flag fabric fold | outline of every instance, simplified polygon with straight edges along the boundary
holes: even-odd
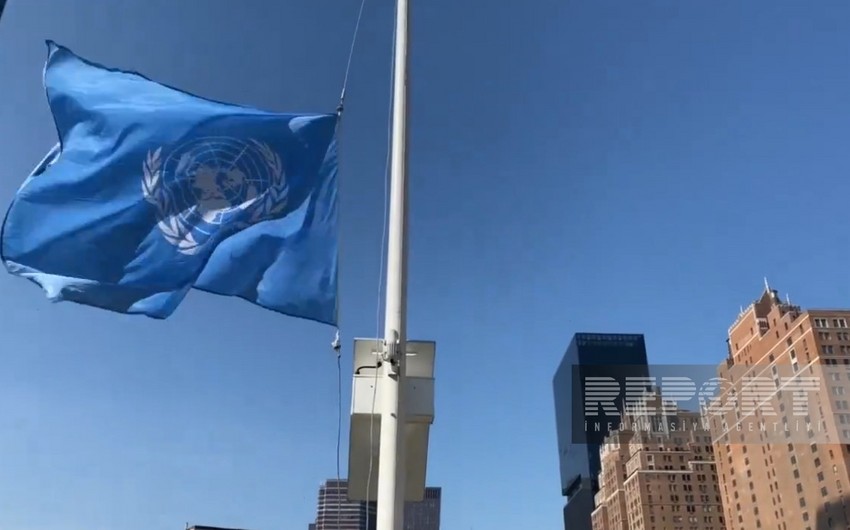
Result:
[[[155,318],[168,318],[192,288],[245,300],[285,314],[333,325],[337,323],[337,174],[336,114],[282,114],[208,100],[148,79],[136,73],[110,69],[82,59],[64,47],[48,41],[48,57],[44,73],[45,89],[60,141],[28,177],[13,200],[0,231],[0,256],[9,273],[35,281],[52,301],[70,301],[123,313],[143,314]]]

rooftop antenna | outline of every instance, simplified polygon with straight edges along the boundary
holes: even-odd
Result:
[[[767,277],[764,277],[764,281],[765,289],[769,292],[770,292],[770,288]]]

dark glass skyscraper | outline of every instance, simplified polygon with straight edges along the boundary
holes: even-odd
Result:
[[[411,502],[405,503],[404,522],[404,530],[440,530],[441,498],[441,488],[437,487],[426,487],[423,501]]]
[[[643,334],[619,334],[577,333],[573,338],[565,353],[553,380],[562,495],[567,498],[564,510],[565,530],[592,530],[591,515],[593,508],[593,496],[599,490],[598,477],[601,467],[599,450],[603,439],[608,433],[608,421],[613,422],[616,430],[618,416],[601,415],[589,419],[587,406],[591,408],[584,396],[608,396],[616,410],[622,410],[627,377],[630,382],[645,387],[649,385],[649,370]],[[598,386],[588,389],[588,381],[595,381]],[[645,384],[641,384],[641,378],[645,379]]]

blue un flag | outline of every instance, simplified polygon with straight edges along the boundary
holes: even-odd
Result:
[[[157,83],[138,74],[110,69],[89,62],[51,41],[43,80],[60,141],[22,185],[7,213],[0,235],[1,258],[10,273],[35,281],[55,301],[65,300],[124,313],[144,314],[156,318],[168,318],[191,288],[244,299],[277,312],[334,325],[337,317],[337,175],[336,114],[279,114],[207,100]]]

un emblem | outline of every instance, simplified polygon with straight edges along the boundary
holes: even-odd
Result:
[[[213,235],[224,228],[241,228],[277,216],[286,206],[286,183],[280,156],[267,144],[258,141],[216,137],[195,139],[165,153],[162,147],[149,151],[143,165],[142,191],[145,199],[156,207],[159,221],[157,225],[163,237],[181,253],[191,255],[200,251]]]

